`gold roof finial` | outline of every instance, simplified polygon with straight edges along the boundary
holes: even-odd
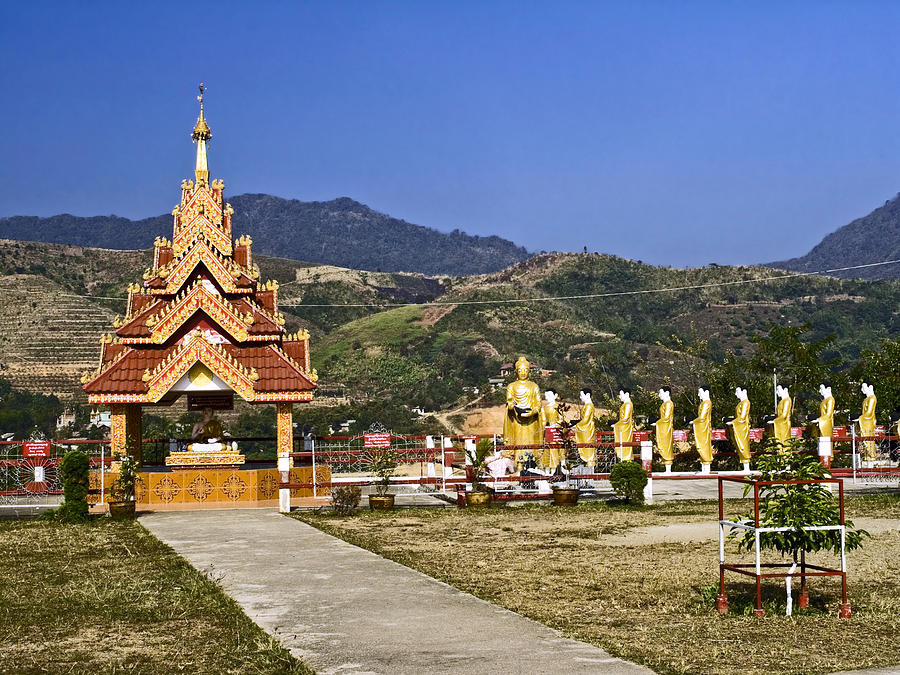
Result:
[[[207,142],[211,140],[211,131],[204,117],[203,98],[205,87],[202,82],[199,86],[200,95],[197,98],[200,104],[200,114],[193,130],[191,137],[193,141],[197,143],[197,155],[195,172],[196,180],[198,185],[208,185],[209,181],[209,173],[207,159]]]

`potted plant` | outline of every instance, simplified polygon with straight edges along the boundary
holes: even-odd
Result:
[[[398,465],[397,454],[389,445],[388,447],[375,448],[369,457],[370,468],[377,479],[375,483],[376,495],[369,495],[369,507],[373,510],[390,510],[394,508],[395,495],[388,493],[392,477],[395,473]]]
[[[572,471],[575,467],[584,464],[575,442],[572,426],[566,420],[566,416],[569,406],[561,402],[558,407],[560,423],[559,429],[561,438],[562,454],[566,467],[564,472],[565,480],[564,485],[554,485],[552,491],[554,505],[567,506],[576,506],[581,490],[573,484],[571,479]]]
[[[474,450],[465,449],[469,462],[467,473],[470,479],[471,489],[465,491],[466,505],[483,507],[490,506],[492,499],[492,491],[484,481],[487,474],[487,458],[493,451],[493,445],[489,439],[482,439],[476,445]]]
[[[135,486],[138,479],[138,463],[131,454],[126,454],[119,460],[120,466],[119,475],[110,488],[110,498],[108,502],[110,516],[114,519],[126,519],[135,517]]]

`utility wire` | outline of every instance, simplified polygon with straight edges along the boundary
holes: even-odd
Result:
[[[525,298],[483,300],[441,301],[440,300],[420,303],[353,303],[331,304],[284,303],[279,303],[280,307],[356,308],[373,307],[401,307],[448,306],[498,304],[510,304],[534,302],[602,298],[641,295],[733,286],[828,274],[900,263],[900,259],[807,272],[800,272],[776,276],[673,287],[562,296],[544,296]],[[60,293],[60,297],[124,301],[128,298]],[[300,279],[278,284],[281,287],[300,282]],[[41,291],[26,291],[28,293],[45,294]]]
[[[407,307],[430,306],[447,306],[524,303],[534,302],[630,296],[732,286],[758,283],[825,274],[899,263],[900,259],[808,272],[797,273],[768,277],[674,287],[563,296],[544,296],[527,298],[459,301],[434,301],[422,303],[357,303],[335,304],[279,303],[279,307],[322,307],[326,308],[353,307]]]

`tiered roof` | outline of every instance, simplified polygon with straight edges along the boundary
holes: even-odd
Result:
[[[232,207],[225,201],[223,180],[209,181],[206,146],[212,135],[204,116],[201,87],[200,114],[191,137],[197,144],[195,179],[182,181],[181,201],[173,210],[173,239],[156,238],[152,267],[144,271],[143,284],[130,284],[125,318],[116,317],[113,333],[102,336],[99,368],[83,375],[82,382],[91,403],[155,403],[164,399],[172,387],[200,362],[245,400],[260,402],[311,400],[318,376],[310,369],[308,332],[285,333],[283,316],[278,309],[278,282],[260,282],[258,267],[252,262],[252,241],[247,235],[232,240]]]

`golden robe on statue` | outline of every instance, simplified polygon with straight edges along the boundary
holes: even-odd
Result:
[[[614,437],[614,443],[631,443],[633,436],[633,403],[630,401],[624,401],[620,407],[618,421],[613,425]],[[625,461],[633,460],[633,449],[631,446],[625,447],[617,446],[615,451],[619,459]]]
[[[833,433],[835,399],[830,396],[823,399],[820,404],[819,416],[816,421],[818,428],[818,436],[824,438],[831,438]]]
[[[507,388],[507,412],[504,423],[504,440],[506,445],[534,445],[539,446],[543,444],[543,428],[540,415],[541,403],[540,392],[537,384],[527,380],[528,368],[526,364],[523,377],[522,369],[517,364],[518,380],[511,383]],[[513,460],[518,464],[524,461],[522,456],[529,451],[536,455],[539,451],[515,448]]]
[[[659,420],[655,422],[656,432],[656,441],[657,449],[665,465],[670,465],[674,462],[673,441],[674,415],[674,403],[671,400],[667,401],[663,401],[659,409]]]
[[[593,403],[586,403],[581,408],[579,421],[574,425],[575,435],[575,440],[577,444],[585,444],[594,443],[595,439],[595,422],[594,413],[595,409]],[[582,447],[577,449],[580,456],[586,464],[591,465],[595,464],[596,454],[596,448],[592,447]]]
[[[558,408],[558,403],[555,402],[551,403],[547,402],[541,407],[540,414],[540,421],[543,429],[559,427],[561,420]],[[542,454],[537,460],[540,468],[548,469],[552,469],[558,466],[563,458],[563,449],[559,446],[548,445]]]
[[[749,462],[751,457],[749,433],[750,427],[750,400],[740,400],[735,409],[735,416],[732,422],[732,442],[739,456],[739,460],[743,463]]]
[[[773,433],[776,439],[781,445],[785,446],[790,439],[791,424],[792,398],[788,396],[779,401],[776,411],[776,416],[773,422]]]
[[[697,449],[703,464],[711,464],[713,455],[713,450],[711,440],[711,424],[712,402],[709,400],[701,400],[698,410],[697,417],[692,421],[692,425]]]
[[[873,394],[864,398],[861,415],[858,419],[860,434],[862,436],[874,436],[876,428],[876,412],[877,398]],[[876,457],[876,442],[873,440],[868,440],[864,442],[865,454],[866,461],[873,461]]]

